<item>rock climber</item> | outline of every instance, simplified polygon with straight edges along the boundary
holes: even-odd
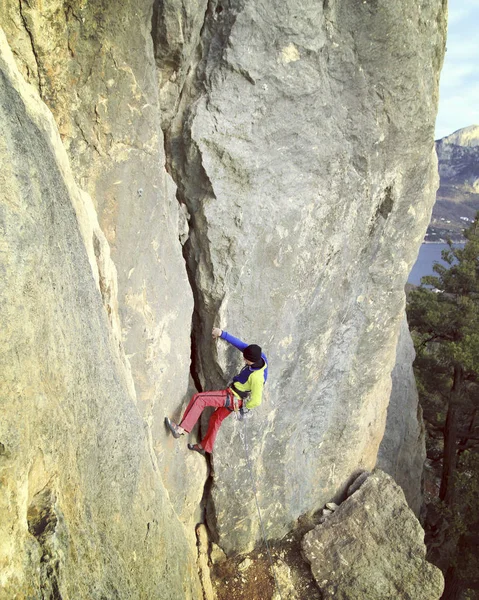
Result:
[[[223,420],[233,412],[237,412],[239,418],[243,418],[247,412],[261,404],[263,388],[268,376],[268,366],[266,357],[259,346],[254,344],[249,345],[225,331],[218,328],[213,328],[212,333],[213,339],[221,338],[231,344],[243,353],[245,365],[238,375],[234,377],[228,388],[222,390],[201,392],[193,395],[180,423],[176,424],[166,416],[165,423],[175,438],[190,432],[198,420],[204,408],[209,406],[217,408],[210,418],[206,434],[200,443],[188,444],[188,448],[201,454],[211,453],[217,433]]]

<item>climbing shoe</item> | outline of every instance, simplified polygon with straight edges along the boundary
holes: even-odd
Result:
[[[188,449],[193,450],[191,451],[196,451],[202,455],[203,456],[207,455],[206,454],[205,450],[202,448],[197,444],[192,444],[188,443]]]
[[[177,424],[172,421],[167,417],[165,417],[165,423],[170,430],[175,439],[181,438],[180,437],[184,434],[178,431],[179,427]]]

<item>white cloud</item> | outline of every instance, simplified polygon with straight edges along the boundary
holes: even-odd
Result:
[[[473,40],[465,39],[466,33],[461,34],[463,35],[453,34],[449,34],[448,37],[446,49],[446,55],[445,57],[446,61],[456,61],[461,60],[470,61],[479,56],[479,44],[478,40]]]
[[[441,110],[441,117],[436,124],[436,138],[438,139],[450,134],[455,131],[464,127],[474,124],[479,125],[479,104],[471,99],[471,95],[468,93],[463,95],[459,94],[445,98],[440,100]],[[475,86],[472,93],[479,94],[479,86]]]

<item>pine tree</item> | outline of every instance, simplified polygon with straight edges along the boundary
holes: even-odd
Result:
[[[447,406],[447,415],[443,427],[442,472],[439,494],[439,512],[432,508],[427,513],[433,515],[428,524],[434,543],[429,559],[442,568],[445,575],[446,585],[442,600],[455,600],[463,597],[464,590],[479,589],[479,565],[476,551],[479,533],[479,483],[479,436],[477,432],[476,417],[479,407],[479,211],[472,226],[465,231],[466,243],[464,248],[453,247],[451,241],[442,256],[447,266],[436,263],[434,267],[435,275],[422,278],[421,286],[409,294],[407,312],[417,352],[416,370],[418,374],[418,388],[423,398],[429,398],[426,407],[432,414],[437,407]],[[438,543],[438,532],[442,533],[442,543]]]
[[[438,275],[423,277],[419,288],[410,294],[408,306],[408,319],[410,327],[416,332],[416,345],[419,354],[426,352],[433,360],[438,371],[449,371],[451,382],[447,415],[444,431],[444,444],[443,467],[440,492],[440,499],[450,506],[453,502],[454,492],[454,474],[456,466],[458,446],[458,420],[462,404],[471,395],[466,393],[468,384],[479,382],[479,212],[472,226],[465,231],[466,243],[464,248],[453,247],[451,242],[442,255],[448,266],[435,263],[434,270]]]

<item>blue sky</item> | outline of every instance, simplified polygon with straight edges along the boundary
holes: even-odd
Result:
[[[479,125],[479,0],[449,0],[449,8],[447,49],[440,82],[440,93],[439,108],[436,126],[436,140],[452,133],[458,129],[474,124]]]

